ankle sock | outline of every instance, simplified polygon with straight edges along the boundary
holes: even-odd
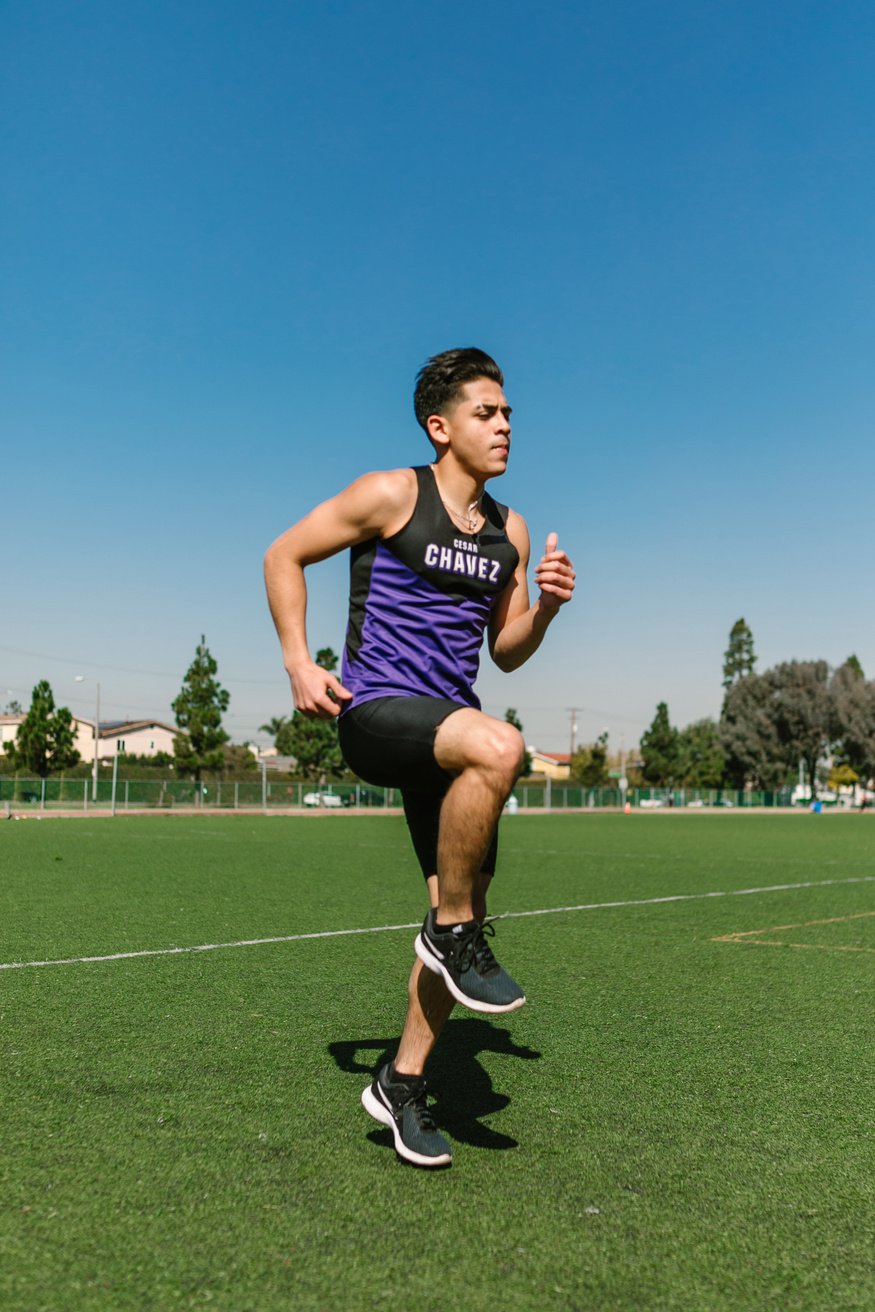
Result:
[[[394,1062],[390,1066],[388,1077],[390,1083],[396,1083],[415,1084],[423,1078],[421,1075],[416,1075],[404,1073],[397,1071]]]
[[[435,932],[443,934],[450,933],[458,927],[461,929],[466,929],[478,922],[474,919],[463,922],[452,922],[448,924],[441,923],[436,920],[433,923]]]

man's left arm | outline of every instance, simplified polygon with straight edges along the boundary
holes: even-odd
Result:
[[[536,566],[534,575],[539,595],[533,605],[529,603],[527,572],[530,551],[528,529],[521,517],[510,511],[506,526],[508,536],[518,550],[520,560],[513,577],[494,608],[489,627],[489,645],[493,661],[505,672],[510,672],[524,664],[540,645],[547,629],[561,607],[571,599],[575,584],[575,573],[571,562],[564,550],[559,550],[557,533],[548,534],[545,552]]]

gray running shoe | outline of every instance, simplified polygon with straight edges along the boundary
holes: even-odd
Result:
[[[483,1013],[505,1013],[521,1007],[526,1001],[523,991],[499,964],[486,941],[486,935],[495,935],[494,924],[489,921],[454,926],[450,931],[435,931],[436,912],[432,909],[426,917],[421,931],[415,941],[416,954],[428,969],[443,976],[448,989],[457,1000],[475,1011]]]
[[[449,1166],[453,1160],[450,1145],[437,1129],[427,1104],[426,1084],[424,1078],[390,1079],[391,1067],[388,1063],[381,1068],[372,1084],[363,1090],[361,1100],[366,1111],[375,1119],[392,1130],[396,1152],[407,1161],[422,1167],[436,1167]]]

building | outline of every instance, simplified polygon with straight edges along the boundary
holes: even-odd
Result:
[[[0,717],[0,751],[5,750],[5,743],[14,741],[17,736],[19,726],[24,718],[24,714],[2,714]]]
[[[549,753],[540,751],[533,747],[527,747],[532,762],[531,775],[540,775],[555,780],[568,780],[570,776],[570,762],[571,758],[569,753]]]
[[[98,759],[111,760],[117,753],[151,757],[161,753],[174,754],[174,738],[179,731],[174,726],[155,720],[128,720],[113,722],[101,721],[98,746]],[[90,763],[94,761],[94,722],[73,715],[74,747],[79,753],[81,762]],[[0,718],[0,751],[5,750],[5,744],[16,739],[20,725],[25,718],[23,714],[2,714]]]
[[[101,721],[98,745],[98,760],[111,759],[117,754],[125,754],[152,757],[159,753],[174,754],[174,738],[180,732],[176,727],[156,720]],[[74,746],[79,753],[81,761],[89,763],[94,761],[94,722],[73,716],[73,724],[75,733]]]

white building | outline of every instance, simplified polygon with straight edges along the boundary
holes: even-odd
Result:
[[[98,743],[98,760],[111,760],[117,753],[151,757],[161,753],[174,754],[174,737],[179,731],[174,726],[155,720],[128,720],[115,722],[101,722]],[[91,763],[94,759],[94,722],[73,715],[74,745],[82,762]],[[15,739],[20,725],[25,717],[21,714],[16,715],[0,714],[0,751],[5,750],[4,744]]]
[[[156,720],[101,722],[98,743],[98,759],[112,759],[117,753],[151,757],[161,753],[174,754],[174,738],[179,731],[175,727]],[[82,762],[94,762],[94,722],[73,716],[73,723],[75,734],[74,744]]]
[[[0,717],[0,751],[6,750],[4,746],[7,742],[14,741],[17,736],[19,726],[24,718],[24,714],[2,714]]]

